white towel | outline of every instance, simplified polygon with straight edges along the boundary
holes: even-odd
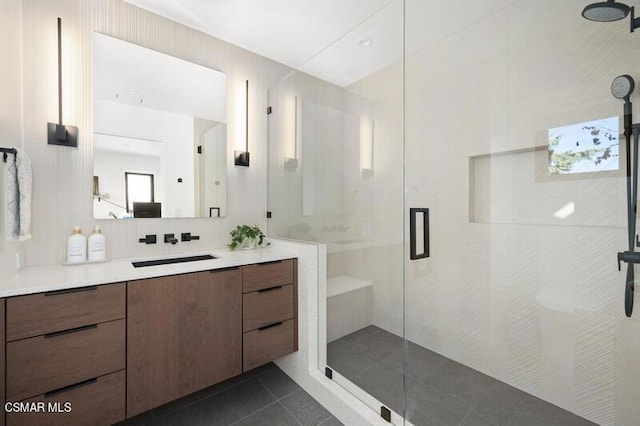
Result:
[[[23,241],[31,238],[30,231],[31,207],[32,179],[32,172],[30,159],[25,152],[20,149],[16,149],[16,154],[8,154],[6,168],[7,194],[7,240],[14,241]]]

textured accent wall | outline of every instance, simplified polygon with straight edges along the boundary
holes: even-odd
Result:
[[[598,26],[579,17],[585,2],[537,0],[517,3],[407,58],[406,91],[408,182],[422,182],[422,187],[408,187],[409,204],[431,207],[433,233],[431,271],[422,277],[408,271],[407,294],[408,338],[602,425],[630,425],[639,416],[637,384],[640,376],[636,362],[629,362],[627,351],[640,354],[640,346],[622,330],[637,328],[639,315],[626,320],[622,306],[624,274],[617,271],[614,256],[625,247],[624,172],[614,176],[582,175],[569,179],[539,179],[537,156],[531,155],[491,160],[489,177],[493,187],[510,186],[509,196],[500,199],[501,191],[490,192],[492,216],[510,218],[483,224],[469,223],[470,156],[534,147],[546,143],[548,128],[622,114],[622,104],[610,95],[610,82],[616,75],[640,71],[637,50],[640,40],[623,25]],[[570,201],[576,205],[573,214],[562,219],[553,215]],[[408,14],[415,15],[418,2],[408,1]]]
[[[227,244],[228,232],[239,223],[256,224],[266,230],[267,178],[267,119],[265,111],[267,103],[267,89],[291,70],[285,66],[118,0],[24,0],[24,147],[32,159],[34,172],[32,240],[25,244],[26,265],[55,264],[65,259],[66,239],[74,225],[80,225],[86,234],[95,223],[99,224],[107,238],[108,257],[130,257],[219,248]],[[150,219],[129,221],[93,220],[92,215],[92,188],[93,164],[92,135],[93,113],[92,84],[92,34],[94,30],[224,72],[228,78],[228,171],[229,213],[225,219]],[[46,145],[46,123],[57,119],[56,52],[56,17],[62,17],[63,35],[63,60],[64,122],[79,126],[79,145],[77,149]],[[244,80],[250,80],[249,107],[249,146],[252,161],[250,169],[234,167],[231,153],[244,145]],[[138,243],[138,238],[149,233],[159,234],[188,232],[202,236],[200,240],[175,245],[163,244],[148,246]]]
[[[406,338],[603,425],[636,425],[640,416],[640,312],[629,319],[623,314],[624,272],[617,272],[616,253],[625,248],[626,228],[624,171],[608,176],[576,175],[570,179],[537,179],[534,155],[489,161],[488,178],[493,189],[489,216],[500,220],[472,224],[469,219],[470,156],[531,148],[547,143],[547,129],[622,114],[622,103],[610,95],[610,84],[615,76],[628,73],[640,80],[639,37],[628,32],[628,22],[598,25],[579,16],[585,1],[518,1],[406,57],[405,92],[397,91],[392,98],[379,95],[398,82],[401,65],[392,66],[350,87],[356,93],[375,100],[376,126],[393,125],[396,133],[406,135],[406,207],[430,207],[431,218],[431,259],[406,264]],[[374,280],[374,324],[399,334],[400,308],[391,295],[402,293],[401,271],[389,281],[372,266],[386,259],[352,254],[342,267],[355,277]],[[431,14],[428,2],[407,0],[407,45],[416,45],[410,36],[434,20],[448,19]],[[396,190],[377,177],[402,164],[379,164],[374,179],[376,197]],[[397,146],[376,139],[376,159],[393,156]],[[394,122],[394,113],[388,109],[394,102],[405,107],[406,127]],[[572,215],[562,219],[553,215],[570,201],[576,205]]]

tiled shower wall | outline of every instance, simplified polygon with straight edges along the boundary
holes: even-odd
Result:
[[[535,156],[488,160],[490,182],[495,189],[502,182],[512,186],[509,192],[489,193],[489,216],[502,220],[474,224],[470,216],[470,157],[531,148],[547,143],[547,129],[622,114],[622,103],[610,95],[610,84],[615,76],[628,73],[640,81],[639,37],[628,32],[628,23],[596,24],[580,17],[585,1],[517,1],[497,12],[419,50],[409,52],[406,61],[406,115],[407,207],[430,207],[431,217],[431,259],[408,263],[406,271],[406,326],[407,338],[603,425],[635,425],[640,414],[640,363],[640,312],[630,319],[624,316],[623,299],[624,272],[617,271],[616,253],[625,249],[626,234],[624,170],[607,178],[587,174],[567,179],[537,179]],[[415,31],[443,18],[430,13],[428,2],[407,0],[406,46],[411,46]],[[376,324],[394,332],[398,325],[398,312],[385,309],[387,298],[375,294],[393,294],[398,282],[377,282],[374,292]],[[350,87],[358,94],[374,99],[402,68],[398,64]],[[367,276],[372,257],[363,256],[351,266],[354,276]],[[389,97],[376,99],[376,120],[388,116]],[[572,201],[576,210],[568,218],[553,217],[554,213]],[[378,159],[394,153],[394,147],[376,143]],[[385,189],[384,182],[377,181],[376,194]],[[402,103],[400,92],[393,98]]]
[[[10,2],[23,9],[24,47],[24,148],[32,159],[34,180],[33,189],[32,231],[33,239],[23,244],[27,265],[54,264],[64,261],[67,236],[74,225],[80,225],[86,233],[95,223],[99,224],[107,238],[108,257],[143,256],[223,247],[228,241],[228,232],[238,224],[256,224],[266,230],[267,120],[265,112],[267,89],[290,71],[285,66],[217,39],[132,6],[120,0],[25,0]],[[94,30],[224,72],[228,78],[228,171],[229,215],[221,219],[150,219],[130,221],[94,220],[92,214],[92,179],[93,171],[92,138],[92,34]],[[46,123],[57,119],[56,58],[56,19],[62,17],[63,54],[64,122],[79,127],[79,145],[77,149],[46,145]],[[249,149],[251,153],[251,168],[234,167],[231,152],[244,147],[244,80],[249,80]],[[167,232],[174,233],[188,232],[202,236],[200,240],[176,245],[162,244],[147,246],[138,243],[138,238],[149,233],[162,234]],[[3,13],[12,23],[21,21],[17,11],[7,14]],[[6,248],[1,248],[2,257],[13,263],[13,254]],[[19,78],[1,84],[18,84]]]

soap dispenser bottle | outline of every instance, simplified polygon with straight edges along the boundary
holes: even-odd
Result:
[[[75,226],[73,229],[72,235],[68,238],[67,243],[67,263],[80,263],[86,261],[86,239],[81,230],[79,226]]]
[[[106,259],[106,237],[101,232],[100,228],[96,225],[92,234],[88,239],[88,261],[100,261]]]

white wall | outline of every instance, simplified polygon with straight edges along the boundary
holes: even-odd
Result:
[[[219,123],[203,135],[200,143],[204,149],[201,155],[203,166],[200,170],[201,189],[200,198],[201,203],[199,214],[204,217],[208,217],[210,213],[209,207],[220,207],[219,216],[223,217],[227,215],[227,179],[226,166],[227,151],[226,147],[227,141],[226,125],[223,123]],[[211,213],[215,216],[216,212]]]
[[[0,74],[0,121],[0,147],[14,147],[21,148],[23,143],[23,121],[22,117],[23,101],[23,72],[22,61],[23,57],[22,16],[22,0],[5,0],[2,5],[2,12],[0,16],[0,49],[5,59]],[[15,254],[23,251],[24,243],[6,242],[6,219],[5,198],[6,194],[5,171],[5,165],[0,159],[0,279],[15,270]]]
[[[98,222],[107,238],[108,249],[112,257],[142,256],[204,249],[224,246],[228,239],[228,232],[238,224],[257,224],[265,230],[267,130],[265,109],[267,89],[289,71],[287,67],[214,38],[139,9],[119,0],[24,0],[24,45],[25,149],[32,159],[34,170],[34,186],[32,240],[26,246],[26,260],[29,265],[61,263],[65,256],[65,241],[73,225],[78,224],[84,229],[91,229],[94,223],[92,193],[93,160],[92,141],[93,124],[92,73],[92,32],[97,31],[224,72],[228,78],[228,139],[229,215],[222,219],[150,219],[126,222],[112,221]],[[62,17],[63,51],[64,122],[79,126],[79,147],[74,149],[46,145],[46,122],[57,118],[56,73],[56,19]],[[251,168],[233,167],[233,149],[243,149],[245,138],[245,80],[250,80],[249,105],[249,147],[251,154]],[[175,245],[161,244],[147,246],[138,243],[138,238],[150,233],[159,234],[189,232],[201,236],[200,240]],[[11,23],[20,21],[20,15],[16,12],[2,15]]]
[[[151,153],[160,159],[159,168],[154,171],[155,201],[162,203],[162,216],[170,218],[177,217],[195,217],[195,173],[194,169],[195,155],[192,141],[194,137],[194,119],[189,116],[163,111],[137,107],[106,101],[98,101],[94,103],[96,111],[94,125],[95,131],[100,133],[93,136],[95,140],[104,139],[106,135],[124,135],[140,139],[129,138],[131,149],[136,150],[134,146],[142,144],[152,148]],[[96,161],[101,161],[102,150],[96,155],[94,149],[94,169]],[[136,172],[135,164],[128,161],[127,165],[131,168],[123,171]],[[116,138],[109,141],[120,143],[122,138]],[[112,163],[115,168],[119,167],[119,163]],[[123,180],[124,172],[117,180]],[[177,182],[180,177],[183,182]],[[146,142],[152,140],[158,142]]]
[[[159,156],[141,155],[133,155],[129,153],[125,153],[109,151],[93,151],[98,153],[94,166],[94,175],[99,177],[100,193],[109,195],[103,200],[94,199],[93,208],[93,214],[95,218],[110,219],[110,212],[112,212],[121,219],[126,210],[120,206],[126,207],[125,178],[125,172],[130,172],[150,174],[154,174],[154,183],[157,191],[159,189],[156,180],[161,178],[161,160]],[[156,197],[161,196],[163,199],[165,195],[156,193]],[[118,206],[110,205],[109,201],[118,205]]]

